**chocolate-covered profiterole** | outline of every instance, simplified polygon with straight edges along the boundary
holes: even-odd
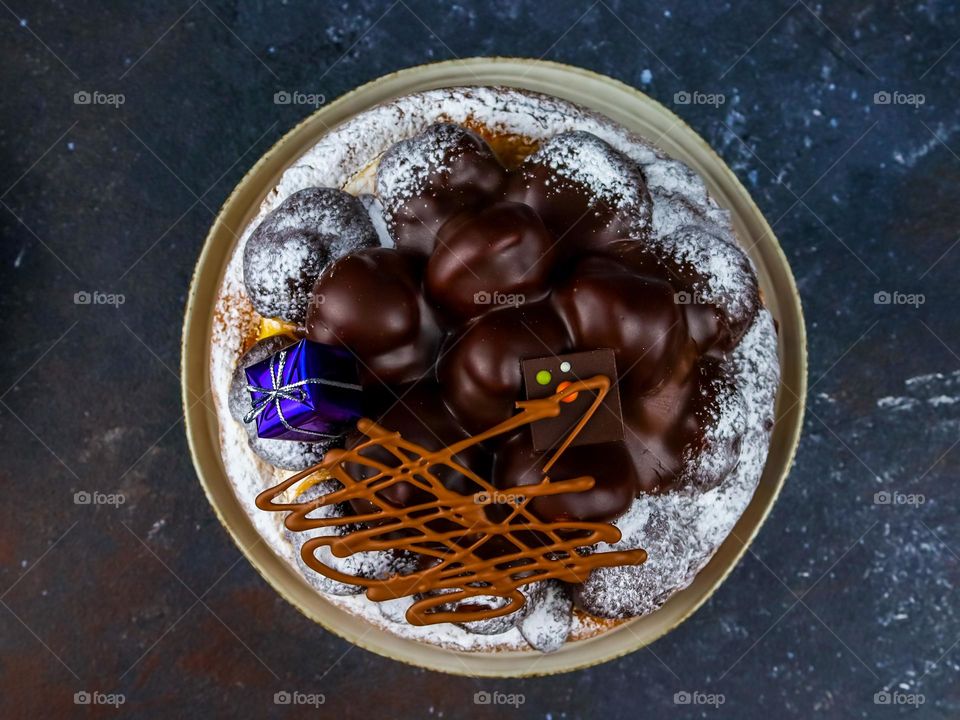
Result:
[[[720,360],[705,356],[696,363],[678,364],[671,375],[653,395],[626,397],[623,409],[625,424],[625,442],[634,461],[638,492],[665,493],[684,485],[693,485],[702,489],[713,487],[736,465],[740,455],[740,428],[708,439],[708,429],[716,426],[721,413],[735,417],[734,405],[727,400],[725,410],[717,406],[719,395],[735,392]],[[701,467],[693,460],[707,451],[713,460]],[[712,444],[723,444],[723,447],[707,447]]]
[[[536,515],[546,521],[566,520],[607,521],[617,518],[628,509],[637,492],[636,477],[628,450],[624,444],[616,442],[568,447],[547,474],[552,481],[570,480],[582,477],[592,477],[596,482],[591,489],[577,493],[568,493],[538,497],[531,501],[531,508]],[[529,430],[523,428],[507,440],[498,450],[493,473],[495,486],[506,492],[511,488],[539,484],[544,476],[543,467],[551,454],[534,451]]]
[[[616,240],[625,238],[645,239],[651,222],[652,205],[645,181],[637,165],[595,135],[577,131],[559,134],[548,140],[511,175],[506,192],[508,199],[527,204],[537,212],[554,235],[561,240],[561,250],[565,255],[599,249]]]
[[[312,187],[303,189],[290,195],[264,218],[245,244],[243,262],[244,281],[251,301],[258,312],[267,317],[277,317],[294,324],[303,324],[307,311],[310,290],[324,266],[352,251],[377,245],[377,235],[369,216],[357,198],[339,189]]]
[[[493,305],[527,303],[543,299],[549,290],[549,278],[554,265],[556,242],[534,210],[522,203],[502,202],[474,211],[464,211],[444,224],[440,230],[437,245],[427,264],[425,283],[428,296],[446,316],[462,321],[484,313]]]
[[[364,382],[378,381],[388,384],[400,384],[413,381],[425,375],[434,363],[441,336],[434,314],[423,298],[420,285],[425,260],[417,253],[387,248],[372,248],[355,252],[340,259],[325,270],[315,284],[307,315],[307,337],[313,341],[346,348],[359,357]]]
[[[731,328],[730,319],[715,302],[706,302],[700,289],[702,278],[690,263],[659,255],[649,246],[628,240],[611,243],[604,250],[640,276],[665,278],[674,290],[674,299],[684,317],[690,335],[700,353],[720,357],[731,349],[739,338]]]
[[[694,410],[699,394],[699,375],[694,357],[685,356],[673,365],[671,371],[654,393],[646,394],[623,394],[622,407],[625,426],[624,441],[630,452],[637,478],[637,492],[662,493],[674,488],[682,470],[685,447],[698,444],[702,435],[702,428]],[[706,385],[704,393],[710,389]]]
[[[464,209],[476,207],[499,193],[505,172],[491,149],[479,135],[463,127],[443,123],[432,126],[417,136],[397,143],[383,155],[377,171],[377,190],[384,206],[385,218],[398,246],[428,254],[433,251],[438,231],[445,222]]]
[[[515,412],[515,404],[522,396],[521,360],[550,353],[561,354],[569,349],[568,335],[563,323],[548,302],[495,309],[488,312],[467,325],[462,334],[451,339],[438,364],[438,374],[444,398],[456,416],[469,431],[478,432],[506,419]]]
[[[614,349],[619,375],[631,393],[646,393],[656,388],[669,374],[673,366],[683,356],[695,356],[697,347],[689,340],[686,323],[671,286],[665,279],[638,275],[612,257],[596,255],[583,258],[575,267],[570,278],[553,292],[552,301],[569,329],[575,350],[587,351],[599,348]]]

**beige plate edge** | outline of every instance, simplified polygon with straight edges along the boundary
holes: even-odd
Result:
[[[415,67],[387,75],[362,86],[322,108],[292,129],[254,165],[227,199],[209,233],[194,272],[185,311],[181,365],[182,390],[189,447],[200,481],[217,517],[259,573],[291,604],[311,619],[350,642],[390,658],[429,669],[470,676],[523,677],[562,673],[609,661],[650,644],[683,622],[710,597],[740,560],[774,504],[792,464],[802,425],[807,386],[806,337],[799,297],[789,265],[769,225],[735,175],[694,131],[663,106],[624,83],[589,71],[552,62],[506,58],[471,58]],[[733,532],[690,586],[674,596],[657,613],[631,621],[598,637],[568,645],[549,656],[527,652],[475,653],[450,651],[392,635],[327,603],[262,542],[234,495],[220,461],[217,419],[201,401],[209,391],[209,341],[214,300],[233,242],[286,167],[331,127],[368,107],[405,94],[438,87],[472,84],[503,84],[555,95],[597,110],[663,147],[667,152],[700,171],[717,201],[732,211],[738,235],[755,243],[750,253],[758,268],[767,303],[779,323],[782,385],[777,401],[777,423],[765,471],[753,500]]]

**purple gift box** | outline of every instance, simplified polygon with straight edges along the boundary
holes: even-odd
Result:
[[[245,369],[253,407],[244,419],[248,423],[256,419],[258,437],[309,442],[342,435],[348,424],[360,417],[362,388],[359,383],[356,363],[352,355],[346,350],[305,340],[301,340],[268,358]]]

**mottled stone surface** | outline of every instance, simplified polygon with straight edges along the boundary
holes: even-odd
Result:
[[[958,242],[960,18],[953,3],[659,3],[521,2],[275,3],[210,0],[139,4],[10,0],[0,12],[0,271],[3,332],[0,476],[7,500],[0,527],[0,701],[3,717],[63,717],[75,713],[74,692],[124,693],[124,710],[141,717],[289,715],[272,700],[279,690],[324,694],[323,717],[525,717],[812,717],[960,716],[958,476],[960,425],[960,315],[957,311]],[[177,371],[182,312],[191,272],[214,212],[257,157],[313,108],[273,104],[276,91],[337,95],[386,72],[428,61],[485,54],[543,56],[603,72],[634,85],[674,109],[714,146],[749,188],[776,230],[796,273],[809,325],[812,392],[797,465],[752,551],[703,610],[652,648],[567,677],[499,682],[446,677],[380,659],[319,629],[282,601],[243,559],[215,518],[195,477],[183,433]],[[521,708],[473,704],[477,691],[524,694]],[[120,106],[74,103],[75,92],[123,94]],[[123,305],[75,303],[76,292],[122,293]],[[74,504],[80,491],[123,495],[124,504]],[[723,706],[676,704],[682,692],[723,695]],[[899,692],[889,706],[874,703],[884,689]]]

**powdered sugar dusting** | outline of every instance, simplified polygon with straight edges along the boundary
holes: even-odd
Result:
[[[571,180],[586,188],[593,196],[622,211],[640,211],[647,201],[643,180],[637,171],[636,166],[616,152],[610,145],[599,141],[596,136],[586,132],[574,131],[555,136],[547,141],[529,158],[527,162],[543,165],[552,169],[557,176]],[[646,222],[646,212],[640,218]]]
[[[249,438],[250,447],[261,458],[277,468],[296,472],[304,470],[320,462],[331,445],[331,441],[323,441],[315,443],[260,438],[255,432],[251,432]]]
[[[381,246],[384,247],[395,247],[395,242],[393,238],[390,234],[384,217],[382,204],[378,198],[373,195],[367,194],[360,197],[369,215]]]
[[[707,388],[701,387],[700,393],[712,396],[712,401],[704,411],[707,416],[700,419],[705,429],[703,446],[695,453],[688,449],[684,462],[684,477],[681,485],[687,482],[702,490],[708,490],[723,481],[739,460],[741,439],[746,429],[746,413],[745,402],[735,383],[725,375],[710,378]]]
[[[758,292],[756,276],[748,257],[738,246],[731,244],[699,227],[685,225],[664,236],[658,236],[653,242],[666,254],[681,262],[696,267],[698,279],[693,288],[695,295],[694,302],[715,305],[726,317],[730,326],[742,332],[749,326],[758,308]]]
[[[229,416],[226,397],[231,374],[256,317],[243,291],[239,259],[253,227],[292,192],[311,186],[344,187],[354,193],[371,192],[371,169],[383,152],[398,141],[412,137],[437,121],[486,126],[492,131],[543,141],[567,131],[585,131],[598,136],[641,166],[653,202],[652,237],[661,239],[691,227],[718,240],[695,252],[681,242],[684,258],[696,264],[707,278],[704,292],[712,292],[735,310],[737,277],[724,273],[724,244],[735,241],[728,214],[708,196],[702,179],[682,163],[669,158],[652,145],[600,115],[558,99],[506,88],[460,88],[430,91],[398,99],[364,112],[329,132],[284,173],[275,191],[267,195],[258,215],[243,234],[226,271],[219,297],[211,351],[211,380],[221,426],[221,445],[225,468],[240,501],[267,542],[281,556],[295,566],[296,555],[284,536],[280,514],[259,512],[252,502],[258,492],[286,476],[265,465],[247,448],[245,430]],[[660,496],[642,496],[616,523],[624,535],[617,547],[644,547],[651,558],[642,566],[596,570],[587,588],[596,591],[605,615],[642,614],[655,610],[675,592],[687,586],[719,547],[750,501],[765,462],[779,373],[775,332],[769,312],[760,309],[729,362],[746,420],[739,463],[719,486],[705,492],[686,491]],[[497,635],[477,635],[451,624],[420,627],[402,621],[401,607],[385,609],[361,596],[327,596],[330,602],[398,635],[454,649],[470,651],[517,649],[538,645],[549,624],[536,604],[520,627]],[[589,637],[609,626],[574,612],[569,638]],[[732,401],[718,406],[715,433],[722,439],[735,421]],[[606,192],[615,192],[603,184],[610,179],[598,177],[588,180]],[[542,640],[545,650],[552,638]]]
[[[237,249],[230,261],[223,280],[215,309],[211,341],[211,391],[220,426],[221,455],[226,473],[243,508],[251,518],[259,533],[277,553],[293,563],[293,554],[282,536],[282,519],[272,513],[264,513],[255,508],[254,499],[258,493],[273,483],[281,481],[286,474],[267,465],[250,450],[245,427],[230,415],[229,393],[236,363],[245,348],[246,339],[255,333],[259,317],[253,309],[243,289],[242,276],[242,252]]]
[[[573,618],[572,613],[573,602],[567,587],[559,581],[553,580],[544,583],[543,598],[535,604],[518,626],[523,637],[533,648],[542,652],[549,652],[557,650],[565,643],[570,632]]]
[[[309,293],[316,279],[326,264],[354,250],[375,245],[377,241],[376,232],[364,207],[357,198],[334,188],[312,187],[299,190],[289,196],[258,223],[244,248],[244,277],[246,290],[258,312],[267,317],[278,317],[301,325],[305,320]]]
[[[460,127],[452,125],[440,125],[432,134],[422,134],[399,142],[391,147],[382,158],[377,173],[377,194],[385,201],[387,214],[395,212],[401,203],[424,192],[428,177],[435,174],[441,176],[448,170],[449,153],[454,150],[467,131]]]
[[[343,558],[335,556],[328,546],[320,546],[314,550],[314,556],[325,565],[339,572],[356,577],[383,579],[391,575],[410,571],[414,568],[411,558],[400,560],[390,553],[379,551],[358,552]],[[356,595],[363,591],[362,587],[334,580],[312,570],[304,561],[301,554],[303,544],[309,539],[337,535],[340,528],[332,527],[322,527],[300,532],[285,531],[285,537],[294,549],[298,566],[311,584],[319,590],[336,595]],[[313,486],[293,499],[296,503],[309,501],[341,488],[338,482],[328,481]],[[306,518],[342,517],[344,513],[339,506],[320,506],[309,513]]]
[[[614,523],[622,532],[622,540],[613,544],[599,543],[598,551],[642,547],[648,552],[648,560],[643,565],[596,569],[584,586],[582,602],[585,608],[603,617],[625,617],[648,614],[658,608],[673,594],[689,585],[727,537],[751,499],[765,464],[773,418],[773,404],[779,382],[779,366],[776,349],[776,335],[769,311],[762,310],[729,360],[730,368],[744,402],[746,429],[743,436],[739,463],[719,486],[704,493],[690,488],[668,495],[639,497],[628,512]]]

